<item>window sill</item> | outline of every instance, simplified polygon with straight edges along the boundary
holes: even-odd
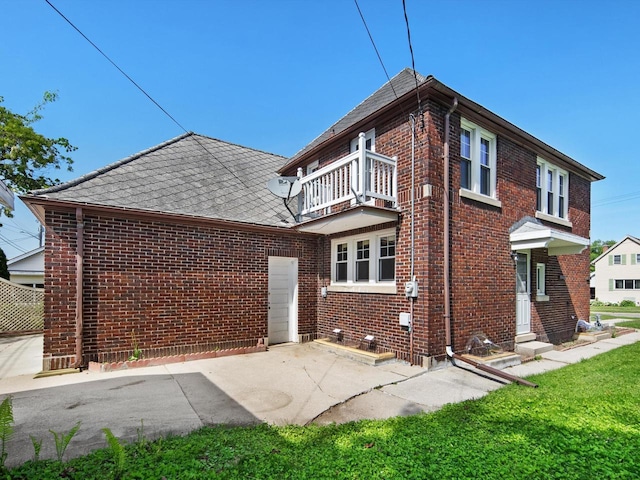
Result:
[[[459,191],[459,196],[465,198],[483,203],[499,208],[503,207],[502,206],[500,201],[491,197],[485,195],[479,194],[469,190],[461,188]]]
[[[397,294],[396,284],[360,284],[348,283],[346,284],[332,284],[327,287],[327,292],[342,293],[365,293],[388,294]]]
[[[550,215],[538,211],[535,213],[535,217],[541,220],[543,220],[551,222],[568,227],[573,227],[572,222],[569,221],[565,219]]]
[[[536,301],[539,302],[548,302],[550,299],[551,298],[547,295],[536,295]]]

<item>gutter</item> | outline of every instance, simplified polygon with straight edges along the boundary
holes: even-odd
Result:
[[[444,242],[444,310],[446,345],[446,356],[451,359],[452,364],[456,366],[455,359],[469,364],[480,370],[516,383],[534,388],[537,388],[538,385],[523,379],[486,365],[479,363],[455,353],[452,346],[451,331],[451,318],[450,279],[450,241],[451,237],[449,216],[450,214],[450,177],[449,173],[450,165],[450,116],[456,109],[458,105],[458,99],[454,96],[452,105],[445,115],[444,158],[444,232],[443,236]]]

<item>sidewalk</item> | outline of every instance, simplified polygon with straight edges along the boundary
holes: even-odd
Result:
[[[106,373],[85,372],[34,379],[33,372],[0,379],[0,399],[10,393],[13,398],[15,433],[8,446],[7,466],[17,465],[33,457],[33,449],[30,438],[43,439],[41,458],[56,458],[51,430],[66,433],[80,420],[81,428],[68,446],[66,458],[80,455],[107,446],[101,428],[107,427],[121,440],[135,441],[139,433],[150,439],[169,434],[183,434],[206,425],[220,424],[249,425],[264,422],[276,425],[343,422],[362,419],[379,419],[437,410],[445,404],[481,397],[503,385],[506,381],[477,374],[469,364],[430,371],[398,362],[375,367],[358,363],[308,343],[276,346],[265,352]],[[506,369],[510,373],[523,377],[555,369],[621,346],[640,341],[640,331],[565,351],[551,351],[542,355],[542,359]],[[28,357],[35,352],[34,341],[27,338],[30,348],[15,346],[15,350]]]

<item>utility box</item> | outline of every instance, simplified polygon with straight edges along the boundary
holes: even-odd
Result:
[[[411,319],[411,315],[412,314],[403,312],[404,313],[400,313],[399,318],[399,322],[400,326],[407,327],[411,326],[410,325]]]
[[[405,283],[405,294],[407,298],[417,298],[418,296],[418,284],[417,280],[413,280]]]

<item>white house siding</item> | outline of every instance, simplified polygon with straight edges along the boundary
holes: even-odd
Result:
[[[616,288],[616,280],[634,280],[634,287],[638,287],[637,283],[640,283],[640,240],[631,237],[627,237],[614,246],[594,261],[595,267],[595,293],[596,299],[603,302],[618,303],[624,300],[631,300],[640,306],[640,288],[626,289],[622,289]],[[614,256],[620,256],[620,264],[614,264]]]

